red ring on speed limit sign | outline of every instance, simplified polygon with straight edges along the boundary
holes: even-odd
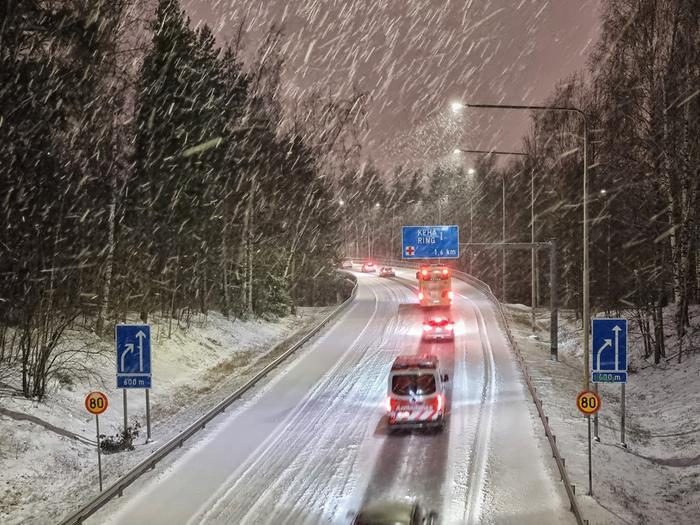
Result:
[[[576,404],[578,409],[585,415],[591,415],[596,413],[600,409],[601,403],[600,397],[594,392],[590,391],[583,391],[578,394],[576,400]]]
[[[108,399],[106,395],[101,392],[93,391],[88,394],[85,399],[85,406],[87,411],[94,415],[98,415],[103,413],[107,409],[108,405]]]

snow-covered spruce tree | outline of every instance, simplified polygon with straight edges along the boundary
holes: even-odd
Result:
[[[195,145],[192,137],[201,136],[194,127],[194,91],[198,78],[192,64],[196,39],[187,22],[177,0],[160,0],[151,27],[153,34],[151,46],[145,57],[137,85],[134,126],[134,168],[127,185],[128,205],[125,213],[123,234],[120,238],[121,252],[127,255],[122,261],[124,268],[122,272],[129,281],[140,284],[142,288],[138,303],[124,307],[139,307],[142,321],[147,322],[149,313],[156,305],[170,299],[169,311],[173,316],[180,305],[172,294],[180,293],[192,283],[187,280],[195,266],[188,237],[193,227],[193,210],[189,209],[196,197],[192,194],[194,177],[189,157],[183,155],[187,148]]]
[[[17,346],[9,351],[2,364],[20,368],[23,395],[42,399],[51,378],[67,366],[81,370],[85,363],[82,350],[56,350],[65,331],[81,313],[93,314],[97,271],[94,259],[101,246],[100,240],[109,194],[101,177],[101,170],[110,163],[112,139],[104,130],[105,121],[97,116],[96,107],[111,96],[101,81],[112,53],[116,27],[127,2],[3,2],[0,35],[0,105],[2,109],[0,135],[4,145],[0,153],[1,179],[5,189],[3,207],[5,226],[0,234],[0,259],[3,265],[0,296],[4,297],[0,322],[12,330]]]

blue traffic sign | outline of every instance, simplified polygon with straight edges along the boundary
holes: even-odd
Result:
[[[117,367],[117,388],[138,388],[147,389],[151,388],[151,358],[150,325],[117,325],[115,330]]]
[[[402,231],[402,259],[427,259],[446,258],[450,259],[459,257],[459,227],[455,225],[444,225],[440,226],[403,226]]]
[[[597,383],[627,383],[627,319],[592,319],[592,348],[593,352],[592,367],[592,382]]]

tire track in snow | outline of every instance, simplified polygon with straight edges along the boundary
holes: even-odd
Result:
[[[491,345],[488,336],[483,316],[477,304],[469,297],[459,294],[471,304],[476,317],[483,357],[483,372],[484,376],[481,397],[481,402],[472,451],[467,482],[467,502],[463,521],[468,524],[479,523],[481,519],[481,506],[483,501],[486,470],[486,464],[488,456],[488,447],[491,436],[494,403],[495,399],[495,379],[496,369]]]
[[[261,517],[267,515],[270,523],[319,521],[320,516],[312,513],[319,512],[326,517],[338,513],[339,499],[347,494],[350,475],[360,460],[360,445],[367,440],[368,415],[367,406],[381,406],[381,397],[373,399],[384,392],[381,386],[384,382],[383,368],[390,358],[386,356],[387,337],[397,333],[397,315],[385,316],[389,321],[381,324],[373,323],[381,303],[394,307],[398,301],[380,301],[375,293],[376,308],[372,317],[336,366],[331,369],[288,418],[287,425],[267,442],[267,447],[256,455],[234,482],[203,517],[204,521],[232,513],[238,522],[265,522]],[[356,380],[363,374],[353,373],[356,369],[381,370],[366,384],[359,385]],[[397,297],[395,289],[381,283],[382,287]],[[239,500],[243,500],[247,509],[242,514]],[[299,509],[305,509],[309,514],[299,515]],[[340,485],[330,476],[340,478]],[[271,507],[283,514],[270,512]]]

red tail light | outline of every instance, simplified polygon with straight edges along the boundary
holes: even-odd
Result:
[[[418,294],[418,298],[419,300],[423,300],[424,299],[424,295],[423,292],[419,292]]]
[[[438,394],[435,399],[434,402],[434,407],[437,412],[442,411],[444,407],[444,399],[443,394]]]
[[[449,291],[448,292],[448,298],[451,300],[453,300],[454,296],[454,292],[451,290]]]
[[[446,268],[442,270],[442,272],[443,276],[447,276],[449,274],[448,269],[447,270]]]
[[[427,270],[423,269],[421,272],[421,275],[424,277],[426,277],[428,274]]]
[[[393,410],[393,406],[394,404],[391,398],[388,395],[385,401],[385,405],[387,412],[391,412]]]
[[[432,327],[428,324],[424,324],[423,326],[423,330],[426,331],[431,331],[432,329]]]

